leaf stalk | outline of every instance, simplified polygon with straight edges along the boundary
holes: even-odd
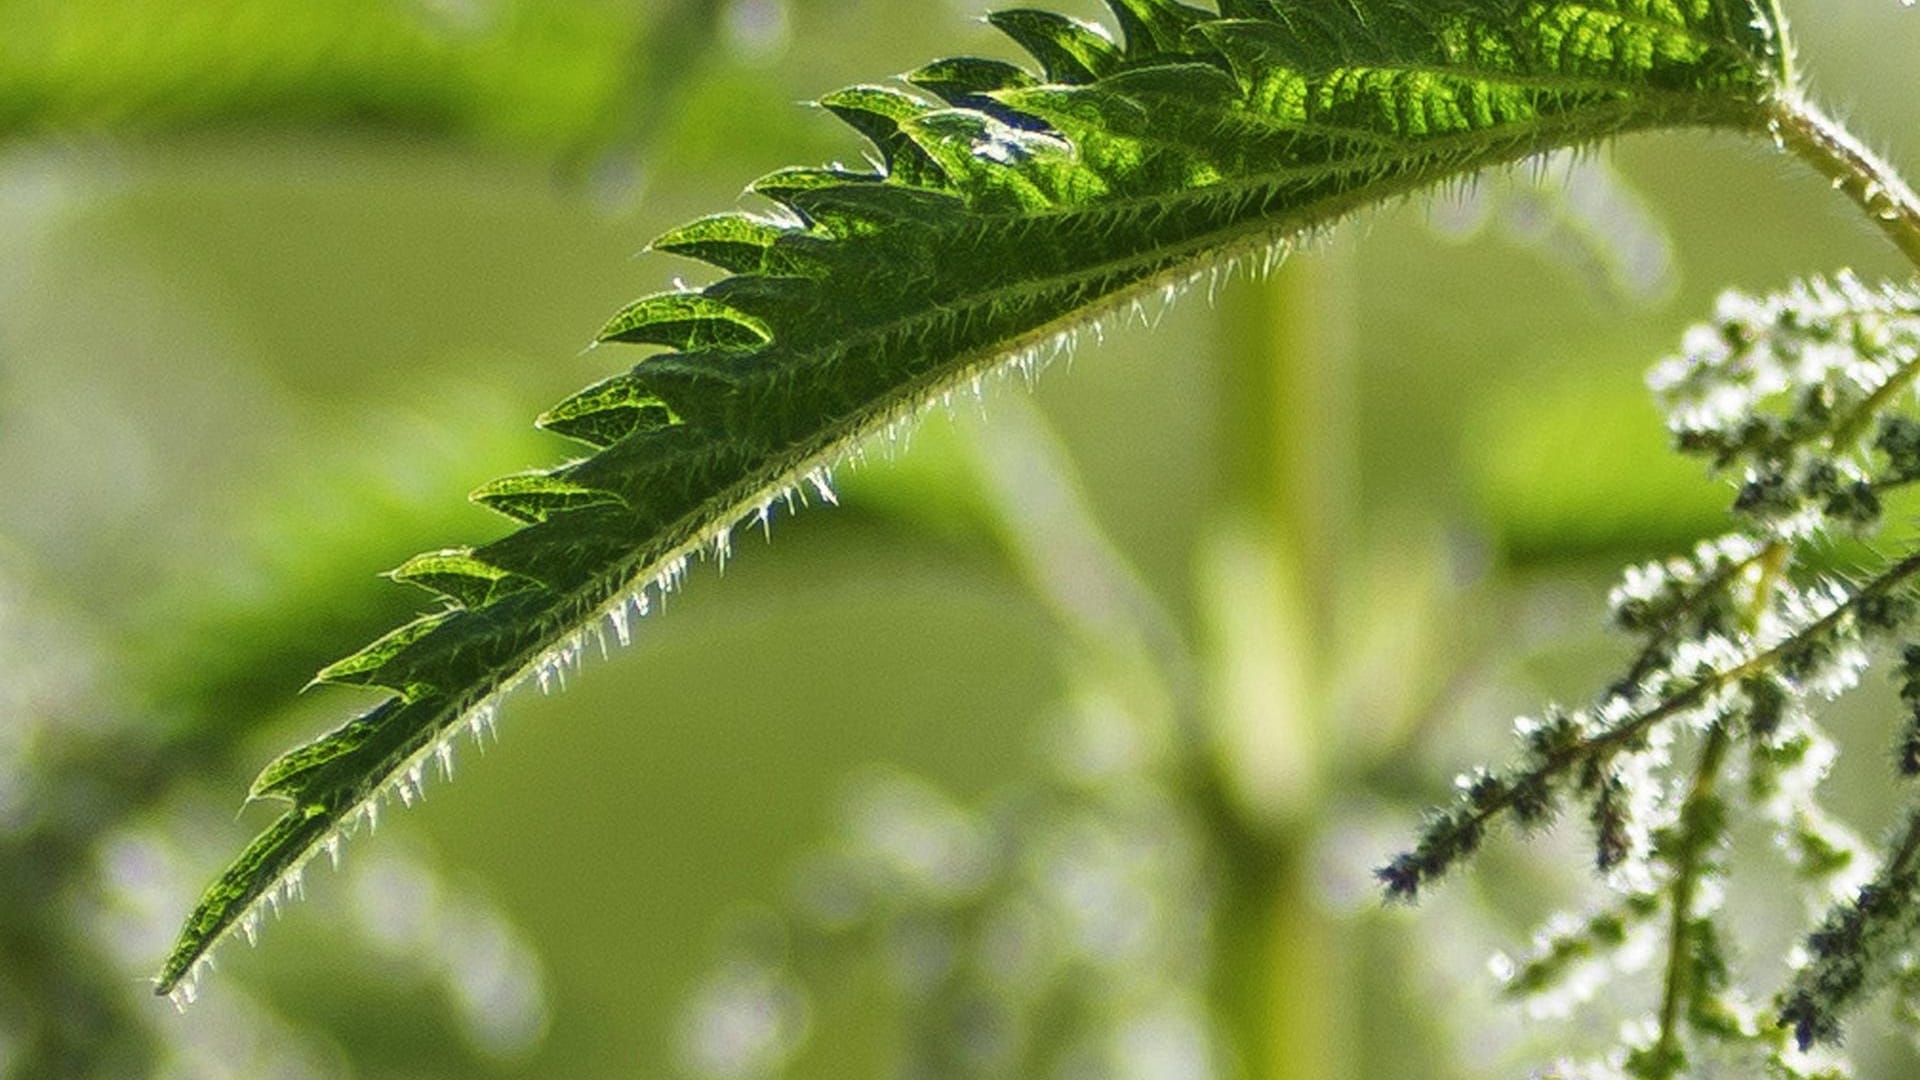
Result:
[[[1770,123],[1779,146],[1806,162],[1858,205],[1872,223],[1893,243],[1915,268],[1920,270],[1920,197],[1891,164],[1865,146],[1853,133],[1795,91],[1779,95],[1771,105]]]

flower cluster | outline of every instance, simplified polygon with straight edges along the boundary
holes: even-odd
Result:
[[[1881,517],[1883,489],[1920,477],[1920,423],[1888,413],[1920,372],[1920,297],[1894,287],[1869,287],[1851,275],[1802,283],[1786,293],[1759,300],[1731,292],[1721,298],[1714,320],[1689,332],[1680,354],[1658,364],[1648,381],[1668,412],[1679,450],[1706,460],[1740,481],[1734,509],[1770,534],[1792,537],[1828,524],[1870,528]]]
[[[1908,951],[1920,933],[1920,811],[1880,860],[1817,800],[1838,750],[1815,719],[1818,706],[1854,688],[1872,660],[1915,619],[1920,554],[1835,570],[1829,534],[1869,532],[1882,521],[1892,492],[1920,477],[1920,421],[1909,415],[1920,370],[1920,296],[1843,276],[1759,300],[1733,294],[1650,377],[1680,448],[1736,482],[1735,533],[1699,544],[1689,554],[1629,568],[1610,596],[1612,623],[1638,646],[1619,676],[1585,707],[1552,707],[1517,724],[1519,758],[1504,769],[1481,769],[1460,778],[1456,800],[1433,813],[1414,847],[1377,871],[1388,896],[1408,900],[1475,851],[1502,817],[1530,829],[1577,802],[1592,830],[1596,862],[1614,896],[1585,917],[1557,916],[1522,961],[1496,957],[1494,974],[1536,1014],[1566,1014],[1618,972],[1641,969],[1664,950],[1660,1003],[1601,1061],[1565,1065],[1560,1074],[1670,1080],[1714,1060],[1738,1071],[1801,1077],[1842,1075],[1843,1063],[1817,1046],[1836,1041],[1843,1017],[1875,989],[1891,985],[1920,1002],[1920,979]],[[1733,819],[1742,816],[1766,822],[1812,906],[1833,909],[1791,960],[1792,977],[1771,1006],[1742,987],[1723,909]],[[1920,645],[1908,645],[1898,674],[1908,717],[1897,747],[1900,772],[1920,776]]]

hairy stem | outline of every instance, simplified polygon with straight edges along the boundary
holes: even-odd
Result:
[[[1920,197],[1892,165],[1864,146],[1856,136],[1797,93],[1784,93],[1773,100],[1770,119],[1775,136],[1783,148],[1804,160],[1853,200],[1914,266],[1920,269]]]
[[[1534,783],[1557,775],[1595,754],[1612,751],[1633,741],[1661,721],[1702,703],[1715,693],[1735,685],[1752,675],[1775,668],[1792,652],[1824,634],[1871,597],[1883,596],[1920,572],[1920,552],[1904,558],[1855,590],[1849,598],[1828,614],[1745,661],[1700,678],[1673,695],[1558,754],[1509,787],[1507,793],[1473,812],[1469,823],[1477,827],[1512,809],[1520,793],[1530,789]]]
[[[1680,1041],[1679,1024],[1683,1006],[1694,993],[1690,922],[1702,875],[1708,870],[1706,855],[1715,838],[1701,835],[1703,815],[1711,819],[1709,807],[1733,737],[1730,724],[1722,720],[1710,729],[1676,825],[1683,832],[1671,890],[1667,964],[1663,980],[1658,1036],[1653,1057],[1656,1067],[1678,1076],[1686,1058]],[[1791,554],[1788,544],[1776,540],[1731,571],[1726,581],[1751,566],[1758,566],[1759,572],[1743,617],[1749,632],[1755,631],[1773,600]]]
[[[1625,675],[1614,684],[1621,693],[1636,685],[1659,665],[1667,649],[1680,635],[1688,618],[1692,616],[1711,598],[1728,587],[1742,574],[1757,565],[1767,564],[1781,557],[1783,545],[1776,541],[1747,558],[1728,563],[1699,583],[1648,638]]]
[[[1684,1052],[1680,1044],[1679,1023],[1683,1005],[1691,995],[1693,968],[1690,962],[1691,913],[1705,865],[1705,856],[1710,843],[1693,834],[1704,807],[1711,799],[1731,741],[1729,725],[1720,722],[1710,731],[1677,824],[1685,832],[1671,890],[1671,904],[1667,964],[1664,976],[1658,1038],[1653,1058],[1668,1075],[1677,1075],[1684,1064]]]
[[[1774,35],[1775,67],[1782,86],[1791,88],[1800,86],[1794,49],[1788,33],[1788,24],[1781,0],[1767,0]]]

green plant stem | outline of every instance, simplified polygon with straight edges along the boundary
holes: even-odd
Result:
[[[1768,0],[1768,9],[1775,32],[1775,54],[1776,68],[1782,87],[1798,87],[1800,83],[1793,46],[1788,30],[1788,22],[1781,0]]]
[[[1865,146],[1852,133],[1797,93],[1785,93],[1774,100],[1770,112],[1771,127],[1781,146],[1805,161],[1857,204],[1867,216],[1916,268],[1920,268],[1920,198],[1894,167]]]
[[[1733,738],[1729,724],[1723,720],[1710,729],[1678,820],[1683,846],[1672,884],[1667,964],[1663,984],[1658,1038],[1653,1057],[1656,1067],[1676,1076],[1684,1066],[1684,1051],[1680,1043],[1679,1022],[1683,1005],[1692,994],[1690,957],[1691,911],[1697,895],[1709,842],[1694,834],[1702,807],[1711,799]],[[1749,633],[1755,630],[1773,600],[1792,552],[1788,545],[1776,540],[1731,571],[1729,577],[1755,565],[1760,569],[1743,616]]]
[[[1689,943],[1692,906],[1696,898],[1707,845],[1697,837],[1688,834],[1681,839],[1684,846],[1671,889],[1671,908],[1667,964],[1664,977],[1659,1033],[1653,1058],[1668,1076],[1678,1075],[1684,1064],[1684,1052],[1680,1044],[1679,1025],[1682,1006],[1692,993]],[[1729,727],[1725,722],[1716,724],[1709,733],[1678,823],[1681,830],[1691,830],[1700,806],[1711,798],[1731,742]]]
[[[1353,939],[1319,904],[1314,868],[1316,792],[1331,780],[1323,673],[1330,665],[1338,613],[1334,591],[1353,519],[1350,265],[1337,248],[1286,266],[1232,299],[1228,321],[1237,339],[1222,355],[1223,500],[1229,512],[1248,524],[1272,560],[1270,591],[1244,600],[1270,608],[1258,624],[1272,631],[1272,638],[1239,646],[1255,664],[1283,665],[1268,649],[1292,654],[1294,677],[1264,689],[1281,696],[1248,714],[1214,717],[1216,726],[1261,725],[1264,738],[1213,744],[1217,759],[1208,766],[1220,794],[1213,814],[1227,818],[1220,833],[1223,882],[1216,984],[1220,1013],[1243,1076],[1274,1080],[1357,1074],[1343,1001],[1351,1001]],[[1250,747],[1261,762],[1231,748]]]

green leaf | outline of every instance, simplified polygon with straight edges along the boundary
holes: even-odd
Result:
[[[320,739],[296,748],[275,759],[257,777],[249,792],[250,799],[278,796],[298,801],[310,786],[312,777],[324,766],[361,748],[379,728],[379,720],[396,706],[399,699],[392,699],[365,717],[356,719]]]
[[[991,108],[992,100],[984,95],[996,90],[1025,88],[1037,84],[1037,80],[1023,68],[1002,61],[980,58],[961,57],[936,61],[906,75],[905,81],[938,96],[949,104],[972,108]]]
[[[323,675],[404,689],[305,758],[286,758],[260,791],[294,798],[295,809],[241,857],[196,909],[158,983],[169,990],[319,842],[519,681],[559,672],[603,615],[623,637],[635,598],[674,585],[688,558],[834,462],[867,433],[1142,296],[1172,292],[1212,261],[1263,253],[1362,208],[1478,170],[1636,130],[1707,126],[1764,134],[1778,31],[1746,0],[1221,0],[1218,14],[1168,0],[1113,0],[1123,43],[1087,24],[1040,11],[1003,12],[991,19],[1039,62],[1041,77],[995,61],[962,58],[928,65],[905,80],[934,99],[865,86],[822,99],[875,145],[882,170],[786,169],[752,186],[782,209],[778,219],[722,214],[669,233],[654,246],[735,271],[710,287],[642,299],[615,316],[600,338],[670,348],[553,408],[540,422],[598,450],[582,462],[489,486],[476,497],[531,524],[467,554],[487,571],[401,575],[449,595],[463,607],[413,624]],[[482,584],[495,569],[532,583],[501,592]]]
[[[1100,28],[1080,20],[1048,11],[1017,9],[991,13],[988,22],[1012,38],[1040,64],[1047,80],[1064,83],[1086,83],[1117,70],[1124,61],[1124,54]]]
[[[888,174],[899,183],[935,187],[945,186],[948,178],[931,157],[904,132],[903,125],[931,110],[931,106],[903,92],[880,86],[856,86],[823,97],[819,103],[863,135],[881,152]]]

